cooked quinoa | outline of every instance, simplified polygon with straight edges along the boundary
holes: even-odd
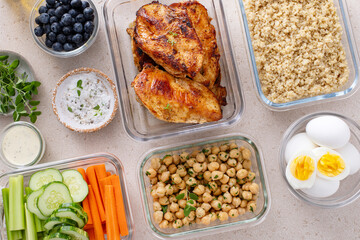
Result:
[[[341,42],[342,30],[333,0],[244,0],[245,7],[258,71],[263,93],[271,102],[282,103],[338,91],[345,85],[349,77],[349,72],[344,49]]]

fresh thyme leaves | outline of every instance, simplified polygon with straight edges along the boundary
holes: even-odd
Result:
[[[72,113],[73,111],[71,107],[68,107],[68,111]]]
[[[168,32],[168,33],[173,36],[175,37],[179,35],[178,34],[171,31]]]
[[[169,103],[165,106],[167,107],[164,107],[165,110],[169,110],[171,107]]]
[[[21,74],[16,70],[20,63],[21,62],[17,59],[9,63],[8,60],[9,56],[3,54],[0,58],[0,114],[4,114],[8,113],[14,109],[13,116],[14,121],[19,121],[22,116],[29,117],[31,122],[36,122],[37,116],[41,115],[41,111],[37,111],[37,105],[41,102],[37,101],[32,101],[33,95],[38,95],[38,87],[42,84],[37,81],[26,81],[28,76],[25,72]]]
[[[100,106],[98,105],[93,108],[95,110],[99,110],[100,108]]]
[[[79,96],[81,95],[81,91],[79,90],[77,90],[78,97]]]
[[[82,84],[82,80],[81,79],[77,81],[77,87],[81,89],[83,89]]]
[[[169,39],[166,41],[171,44],[173,46],[175,43],[176,45],[176,41]]]

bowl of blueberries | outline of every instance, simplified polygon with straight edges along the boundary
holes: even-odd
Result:
[[[35,41],[42,50],[54,56],[64,58],[76,56],[84,52],[92,45],[96,38],[99,28],[99,18],[95,6],[91,0],[38,0],[32,10],[30,18],[30,28]]]

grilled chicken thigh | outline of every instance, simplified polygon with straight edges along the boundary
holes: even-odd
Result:
[[[203,85],[189,79],[181,78],[177,78],[164,71],[150,65],[146,65],[140,73],[136,77],[132,83],[132,85],[138,97],[141,101],[155,117],[161,120],[177,123],[203,123],[221,120],[222,116],[221,108],[214,94],[207,88]]]

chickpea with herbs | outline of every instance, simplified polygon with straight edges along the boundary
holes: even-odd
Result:
[[[252,212],[256,211],[257,198],[260,188],[258,184],[254,182],[255,177],[255,173],[251,171],[251,151],[244,147],[240,147],[235,143],[206,147],[202,151],[184,152],[178,155],[167,155],[162,158],[155,158],[151,159],[150,167],[145,173],[149,178],[151,186],[151,195],[153,198],[153,218],[155,223],[161,228],[179,228],[190,225],[195,223],[207,225],[216,220],[225,221],[231,218],[235,218],[248,212]]]

